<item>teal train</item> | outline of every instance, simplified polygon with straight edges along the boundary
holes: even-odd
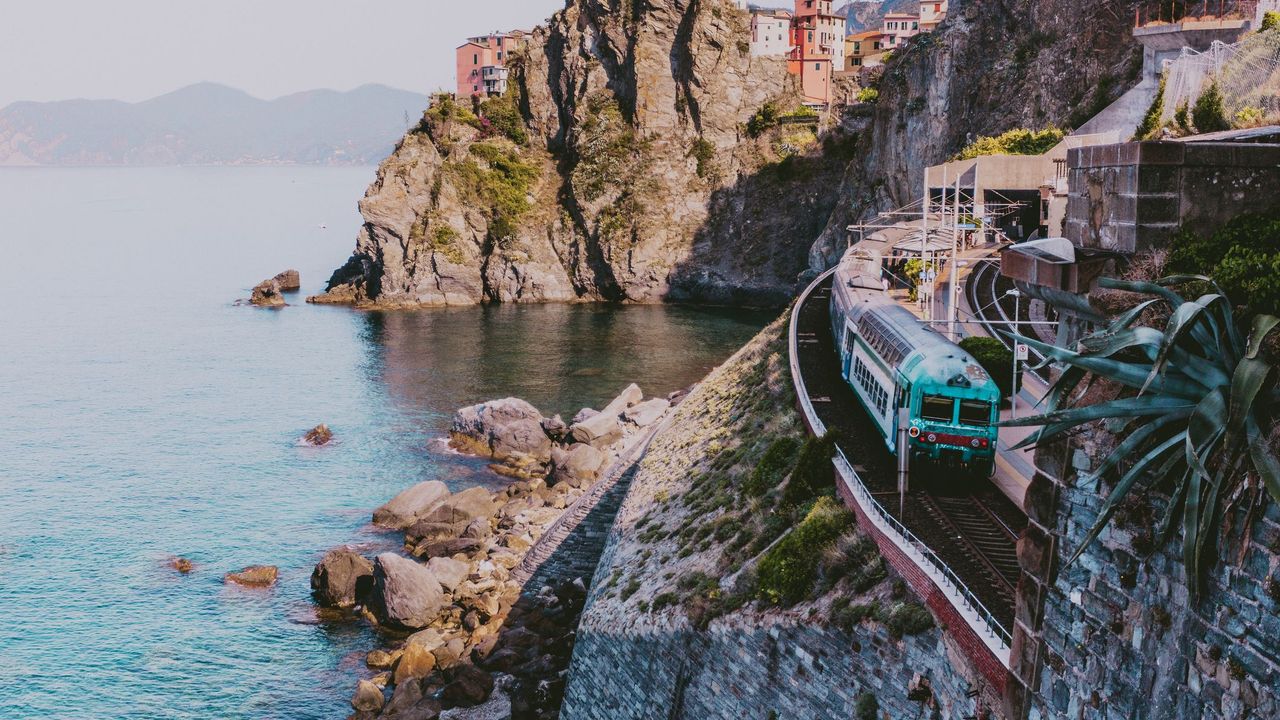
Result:
[[[869,414],[891,452],[898,454],[899,409],[907,409],[907,433],[912,462],[927,459],[939,464],[962,467],[984,477],[993,473],[1001,395],[996,384],[974,358],[890,298],[885,288],[881,246],[865,240],[848,251],[834,274],[830,310],[833,335],[839,349],[842,375]]]

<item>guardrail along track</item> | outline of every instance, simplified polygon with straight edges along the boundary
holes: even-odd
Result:
[[[943,478],[912,477],[913,489],[898,512],[896,462],[867,414],[840,374],[835,341],[830,330],[828,308],[831,278],[812,290],[794,311],[793,373],[800,375],[797,389],[802,392],[801,405],[816,421],[815,433],[831,429],[837,432],[838,468],[844,463],[855,483],[854,494],[865,498],[868,514],[874,514],[896,533],[900,545],[908,548],[956,593],[956,602],[967,605],[1007,647],[1013,622],[1015,590],[1020,572],[1016,556],[1016,538],[1027,522],[1024,514],[987,481],[938,487]]]

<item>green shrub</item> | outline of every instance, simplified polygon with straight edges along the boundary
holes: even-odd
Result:
[[[1234,126],[1238,128],[1243,128],[1256,127],[1262,125],[1265,120],[1265,112],[1262,108],[1254,106],[1245,106],[1236,113],[1234,120]]]
[[[862,693],[857,699],[855,709],[855,720],[878,720],[879,708],[878,701],[875,695],[870,693]]]
[[[780,112],[776,103],[772,101],[768,101],[750,118],[747,124],[747,132],[750,137],[756,138],[777,124]]]
[[[517,106],[514,92],[508,92],[502,95],[489,98],[479,104],[480,115],[479,122],[483,138],[497,134],[503,136],[522,146],[528,143],[528,137],[523,119]]]
[[[963,160],[990,155],[1040,155],[1046,153],[1060,142],[1066,136],[1063,130],[1053,127],[1049,127],[1039,131],[1024,129],[1013,129],[994,137],[982,136],[961,151],[955,159]]]
[[[1211,82],[1209,86],[1198,98],[1192,110],[1192,118],[1196,131],[1200,133],[1208,133],[1228,130],[1231,126],[1227,118],[1222,93],[1216,82]]]
[[[577,193],[588,202],[596,200],[611,190],[621,187],[636,180],[639,158],[646,145],[624,116],[618,103],[608,91],[599,91],[587,97],[586,116],[580,126],[576,143],[579,159],[571,174],[573,185]]]
[[[1166,88],[1167,74],[1161,74],[1157,91],[1147,111],[1131,139],[1136,140],[1148,140],[1157,136],[1161,127],[1161,121],[1164,111],[1164,99]]]
[[[821,572],[820,592],[825,593],[841,581],[847,579],[851,590],[856,593],[865,592],[878,584],[888,576],[878,547],[875,542],[862,535],[854,528],[843,535],[823,554],[820,568]]]
[[[1259,27],[1259,32],[1264,32],[1278,28],[1280,28],[1280,12],[1274,11],[1266,11]]]
[[[802,522],[788,535],[767,552],[758,565],[758,597],[770,603],[791,606],[813,593],[815,576],[822,551],[833,543],[852,523],[852,516],[835,498],[825,497],[818,500]]]
[[[1174,122],[1178,129],[1184,134],[1191,134],[1193,130],[1191,125],[1190,110],[1189,106],[1185,100],[1175,109],[1174,118]]]
[[[1280,216],[1265,216],[1249,214],[1236,217],[1211,235],[1201,236],[1185,231],[1176,235],[1168,263],[1168,269],[1181,273],[1212,276],[1226,294],[1235,301],[1244,303],[1237,316],[1246,327],[1253,316],[1260,313],[1273,314],[1280,312],[1280,233]]]
[[[790,469],[796,457],[799,444],[795,437],[786,436],[774,440],[762,456],[742,486],[742,493],[749,497],[760,497],[779,485]]]
[[[673,592],[664,592],[655,597],[651,605],[651,609],[655,612],[661,611],[662,609],[679,604],[679,596]]]
[[[918,603],[910,602],[897,603],[888,611],[877,618],[885,624],[892,637],[899,640],[905,635],[915,635],[926,631],[934,626],[933,618],[927,609]]]
[[[641,584],[639,580],[633,577],[622,590],[620,593],[620,597],[624,602],[628,599],[640,588]]]
[[[704,138],[698,138],[693,144],[689,152],[688,156],[694,158],[696,162],[696,172],[699,178],[706,178],[710,175],[714,175],[714,169],[715,145]]]
[[[489,237],[497,245],[505,247],[514,239],[518,223],[530,208],[528,197],[532,186],[539,176],[538,167],[524,160],[515,148],[482,141],[471,146],[470,151],[472,156],[484,161],[485,167],[470,159],[448,164],[446,167],[460,187],[482,207],[489,221]]]
[[[879,95],[878,89],[874,87],[864,87],[859,90],[856,96],[857,103],[874,103],[878,101]]]
[[[880,606],[878,600],[867,604],[850,604],[847,599],[841,598],[842,602],[833,605],[832,619],[835,624],[846,632],[850,632],[865,619],[875,619],[880,613]]]
[[[835,453],[835,445],[836,437],[834,431],[830,431],[822,438],[808,437],[800,451],[790,479],[783,489],[782,504],[786,507],[798,507],[825,493],[832,492],[834,485],[834,474],[832,459]]]
[[[1014,363],[1013,353],[1002,343],[994,338],[973,336],[965,338],[959,342],[960,348],[972,355],[987,372],[998,386],[1003,397],[1012,396],[1013,384],[1012,374]]]

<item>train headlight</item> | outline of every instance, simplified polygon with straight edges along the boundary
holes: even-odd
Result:
[[[908,429],[908,435],[912,438],[918,438],[921,432],[919,427],[913,426]]]
[[[980,439],[979,438],[975,438],[971,440],[971,446],[975,448],[976,448],[980,447],[981,443]]]
[[[929,443],[933,443],[937,442],[937,435],[933,433],[929,433],[926,437],[926,439]]]

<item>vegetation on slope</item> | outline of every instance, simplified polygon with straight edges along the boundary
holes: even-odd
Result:
[[[993,137],[981,136],[963,149],[954,159],[960,160],[971,159],[988,155],[1040,155],[1048,151],[1062,141],[1066,134],[1061,128],[1049,127],[1042,130],[1014,129]]]

